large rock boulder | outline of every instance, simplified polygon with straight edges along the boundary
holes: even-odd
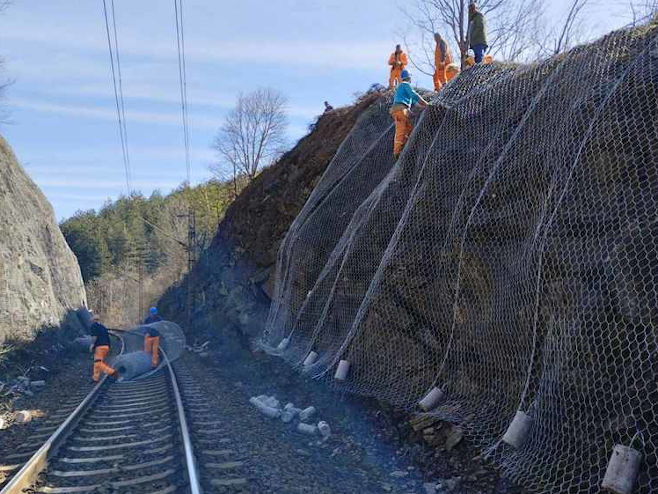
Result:
[[[51,206],[43,194],[21,167],[6,141],[0,136],[0,324],[0,343],[6,340],[29,340],[40,328],[57,326],[75,309],[86,303],[84,286],[77,260],[69,248],[58,226]]]

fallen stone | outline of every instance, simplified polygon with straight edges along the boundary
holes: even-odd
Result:
[[[394,471],[390,473],[390,476],[397,478],[403,478],[409,475],[409,472],[403,471]]]
[[[453,426],[448,430],[446,439],[445,448],[448,451],[450,451],[462,441],[463,437],[463,431],[459,427]]]
[[[45,387],[45,383],[46,384],[44,380],[41,380],[37,381],[32,381],[30,382],[30,386],[33,388],[41,388]]]
[[[2,430],[8,428],[8,422],[5,417],[0,417],[0,430]]]
[[[435,483],[424,483],[423,486],[425,494],[436,494],[437,491]]]

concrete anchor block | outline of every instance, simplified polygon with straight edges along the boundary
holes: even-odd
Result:
[[[615,494],[632,494],[633,489],[640,467],[642,456],[640,452],[632,448],[622,445],[615,445],[604,476],[601,486],[604,489]]]
[[[315,435],[317,431],[317,427],[315,425],[311,424],[299,423],[297,427],[297,430],[302,433],[309,435]]]
[[[436,407],[442,400],[445,396],[443,391],[438,387],[433,387],[418,403],[420,408],[424,411],[429,411]]]
[[[517,449],[521,447],[525,440],[532,424],[532,418],[520,410],[519,409],[516,413],[514,418],[510,424],[502,439],[504,442]]]
[[[303,362],[303,366],[307,367],[315,363],[318,357],[318,355],[315,351],[311,351],[307,356]]]
[[[340,360],[339,364],[335,373],[334,378],[335,380],[342,381],[346,380],[349,371],[350,365],[349,361],[345,360]]]

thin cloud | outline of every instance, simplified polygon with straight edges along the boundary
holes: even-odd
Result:
[[[115,111],[109,108],[93,107],[77,105],[66,105],[34,100],[14,99],[9,102],[9,105],[18,109],[29,110],[45,113],[49,113],[94,119],[107,120],[116,120],[117,116]],[[162,113],[138,111],[132,111],[128,110],[126,113],[126,118],[129,122],[137,122],[151,124],[181,125],[181,118],[179,114],[171,113]],[[190,115],[190,127],[213,128],[217,128],[219,124],[219,120],[211,117],[196,115]]]

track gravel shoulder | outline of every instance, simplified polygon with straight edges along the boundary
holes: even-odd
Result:
[[[259,413],[249,402],[249,397],[267,385],[267,380],[258,385],[259,377],[252,367],[243,368],[245,379],[237,382],[232,374],[237,370],[235,366],[214,365],[211,359],[203,359],[194,354],[186,353],[180,362],[197,382],[216,411],[217,417],[226,423],[227,443],[245,460],[250,492],[266,493],[307,494],[399,493],[422,492],[422,480],[413,467],[395,454],[395,448],[380,441],[374,424],[363,423],[357,437],[343,427],[344,422],[360,422],[357,411],[339,395],[334,396],[335,407],[329,410],[325,403],[306,401],[300,394],[297,401],[290,390],[276,389],[269,380],[269,394],[275,394],[284,403],[289,400],[300,406],[314,405],[318,410],[317,419],[328,421],[333,429],[333,436],[325,442],[297,432],[293,424],[286,424],[277,419],[270,419]],[[390,476],[394,471],[403,477]]]
[[[14,400],[7,399],[4,403],[5,417],[9,420],[7,429],[0,430],[0,488],[40,446],[55,429],[79,403],[93,387],[91,380],[92,358],[88,353],[64,352],[55,365],[50,365],[47,372],[41,368],[31,374],[33,379],[42,379],[46,381],[44,389],[34,393],[34,397],[23,395]],[[13,420],[14,413],[23,410],[31,411],[36,418],[27,423],[21,425]]]

